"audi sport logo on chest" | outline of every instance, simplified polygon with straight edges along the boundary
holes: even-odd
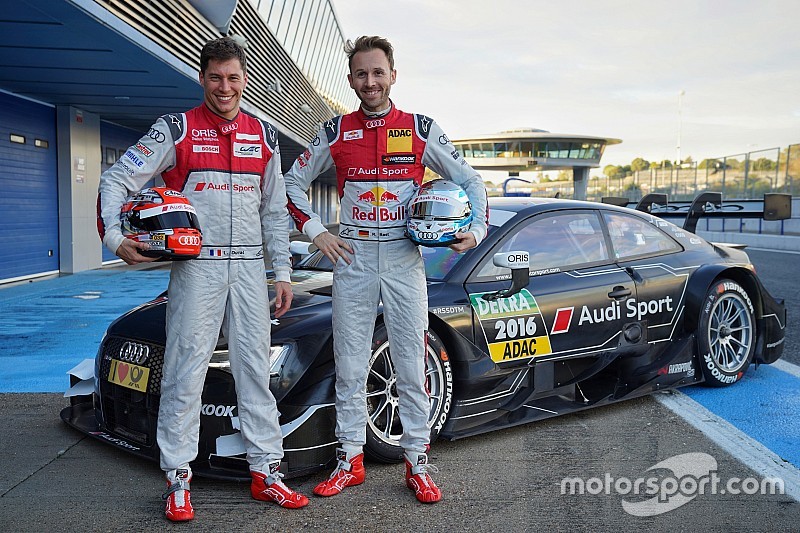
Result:
[[[144,364],[148,358],[150,350],[148,346],[144,344],[126,341],[119,350],[118,357],[119,360],[139,365]]]

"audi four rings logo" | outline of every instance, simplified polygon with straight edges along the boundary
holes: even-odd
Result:
[[[439,237],[438,233],[432,232],[417,232],[418,238],[428,240],[434,240],[439,238]]]
[[[160,131],[154,128],[150,128],[147,134],[148,137],[159,143],[161,143],[165,141],[165,134]]]
[[[146,362],[149,355],[149,346],[143,344],[126,341],[119,350],[118,358],[122,361],[140,365]]]
[[[200,236],[182,235],[178,239],[179,245],[192,246],[201,245]]]
[[[383,119],[377,119],[375,120],[370,120],[365,123],[366,128],[372,128],[381,127],[385,125],[385,120]]]

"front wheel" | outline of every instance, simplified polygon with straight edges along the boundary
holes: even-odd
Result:
[[[369,373],[366,386],[368,420],[367,425],[365,451],[370,458],[382,462],[392,463],[401,461],[404,451],[399,442],[403,430],[398,411],[399,399],[396,386],[397,376],[391,360],[387,331],[385,325],[379,325],[374,333]],[[431,330],[427,332],[426,371],[426,388],[429,392],[430,406],[427,424],[431,431],[430,442],[434,441],[445,422],[451,405],[453,381],[448,354],[442,342]]]
[[[702,369],[707,385],[721,387],[733,384],[741,378],[753,357],[756,335],[753,305],[747,293],[737,282],[727,279],[723,279],[714,283],[710,288],[705,298],[697,332],[698,343]]]

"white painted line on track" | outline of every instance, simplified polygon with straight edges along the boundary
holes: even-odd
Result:
[[[772,363],[771,366],[776,368],[782,371],[790,374],[796,377],[800,378],[800,366],[794,364],[783,360],[779,360]]]
[[[710,411],[680,391],[672,391],[668,393],[652,395],[657,401],[681,417],[741,462],[765,478],[781,478],[784,483],[785,494],[800,503],[800,470],[782,459],[778,455],[725,420]]]

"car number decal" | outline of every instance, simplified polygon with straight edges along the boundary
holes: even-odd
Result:
[[[119,361],[112,358],[108,376],[108,381],[124,387],[143,392],[147,392],[147,387],[149,379],[149,368]]]
[[[552,350],[543,317],[533,296],[527,289],[523,289],[518,293],[507,298],[502,298],[492,301],[487,301],[482,298],[483,293],[470,294],[470,302],[477,315],[489,349],[490,358],[497,363],[516,361],[550,354]]]

